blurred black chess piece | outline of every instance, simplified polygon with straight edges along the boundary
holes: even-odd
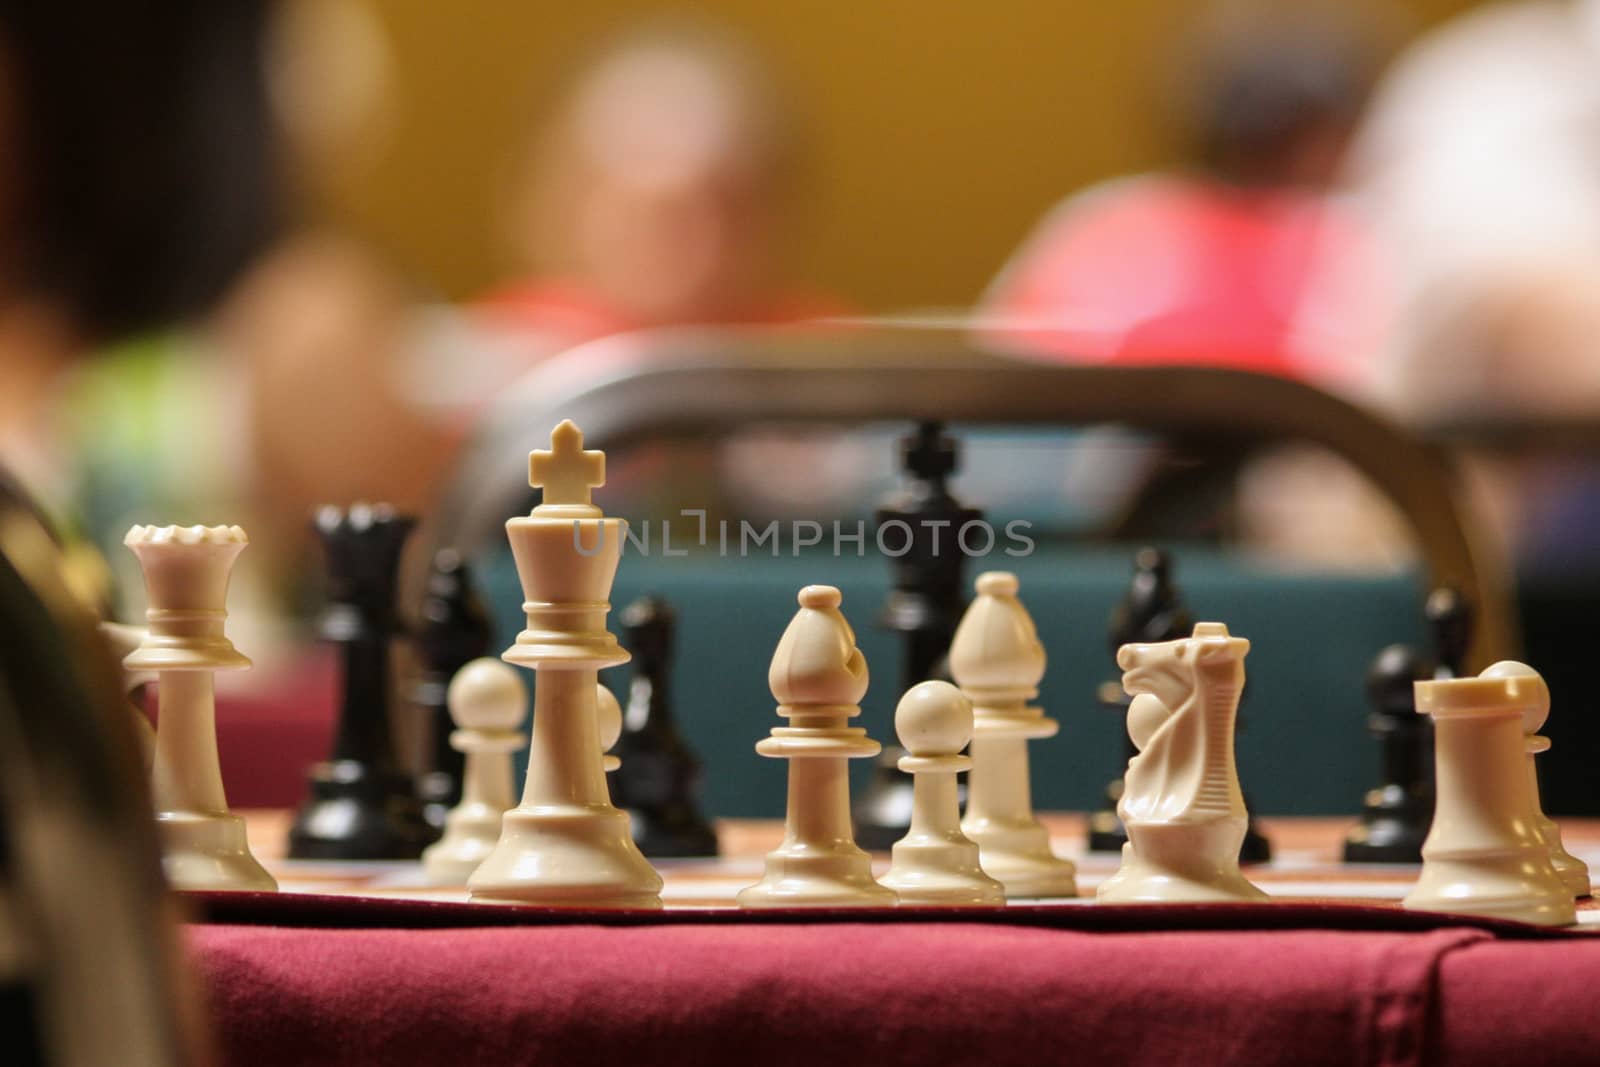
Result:
[[[1342,853],[1347,863],[1417,863],[1433,817],[1435,799],[1432,718],[1415,713],[1414,681],[1463,677],[1475,619],[1470,605],[1456,589],[1442,586],[1429,594],[1424,607],[1432,645],[1431,657],[1405,645],[1388,646],[1377,655],[1367,676],[1367,695],[1372,708],[1368,727],[1381,744],[1381,784],[1366,794],[1360,823],[1347,836]]]
[[[929,679],[949,677],[945,659],[965,606],[964,556],[956,539],[963,524],[983,518],[980,511],[962,506],[950,493],[946,482],[960,464],[957,441],[944,435],[940,423],[926,422],[900,441],[903,483],[875,513],[882,543],[896,551],[904,543],[906,551],[895,559],[893,584],[879,618],[881,625],[904,636],[900,692]],[[912,779],[897,767],[904,749],[886,744],[874,765],[870,782],[853,807],[856,842],[868,850],[888,850],[908,832],[912,808]]]
[[[401,549],[416,520],[396,514],[390,506],[357,504],[347,509],[327,506],[318,512],[314,524],[327,556],[328,602],[318,626],[322,637],[340,647],[343,659],[343,694],[331,758],[308,771],[309,793],[289,833],[289,857],[297,859],[414,859],[437,835],[424,819],[414,780],[399,769],[390,716],[390,650],[400,625],[394,608]]]
[[[622,760],[620,768],[608,774],[613,804],[629,813],[635,842],[646,856],[659,858],[713,856],[719,851],[716,835],[699,808],[700,762],[679,733],[672,708],[670,686],[676,615],[659,599],[644,596],[628,605],[620,614],[626,644],[633,657],[633,673],[624,713],[623,733],[611,752]]]
[[[454,548],[443,548],[435,554],[424,594],[415,638],[422,669],[412,690],[412,702],[419,712],[418,751],[420,756],[417,787],[427,822],[442,834],[445,816],[461,799],[464,756],[448,743],[454,726],[446,704],[446,691],[453,676],[465,664],[488,653],[492,630],[486,610],[473,585],[471,570]]]
[[[1148,546],[1135,553],[1132,579],[1126,596],[1113,609],[1108,625],[1109,651],[1114,663],[1117,652],[1124,644],[1165,642],[1190,636],[1195,623],[1172,577],[1172,561],[1166,552]],[[1128,836],[1116,811],[1125,787],[1121,775],[1106,786],[1104,807],[1090,814],[1088,848],[1097,852],[1120,852]],[[1260,863],[1271,859],[1271,845],[1252,820],[1240,849],[1241,863]],[[1120,677],[1102,683],[1096,694],[1100,705],[1125,716],[1131,699],[1122,688]],[[1138,752],[1124,730],[1124,767]]]
[[[1436,663],[1409,645],[1390,645],[1379,652],[1367,674],[1366,691],[1371,710],[1368,728],[1381,745],[1381,784],[1365,794],[1361,821],[1347,836],[1342,850],[1345,863],[1421,863],[1421,848],[1431,825],[1434,803],[1429,717],[1416,714],[1414,682],[1435,677]]]

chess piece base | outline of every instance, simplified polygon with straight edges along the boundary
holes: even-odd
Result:
[[[1577,900],[1592,896],[1591,874],[1586,863],[1567,852],[1562,843],[1558,825],[1547,817],[1541,819],[1541,835],[1549,846],[1551,862],[1557,874]]]
[[[1006,824],[990,819],[962,822],[962,832],[979,847],[982,869],[990,877],[1002,883],[1007,898],[1069,898],[1078,896],[1075,864],[1055,855],[1051,849],[1047,830],[1035,820]]]
[[[931,836],[924,839],[903,839],[893,846],[893,866],[879,882],[896,893],[902,905],[930,906],[1003,906],[1006,898],[1003,884],[983,872],[979,862],[979,849],[968,840],[954,841],[941,837]]]
[[[1361,823],[1349,832],[1343,845],[1343,860],[1350,863],[1421,863],[1421,851],[1431,825],[1433,804],[1432,796],[1405,792],[1399,786],[1391,785],[1370,791],[1366,798]]]
[[[867,787],[853,806],[852,819],[856,843],[864,849],[881,852],[890,850],[909,830],[913,805],[912,780],[898,769],[898,759],[906,753],[900,746],[887,745],[875,760]]]
[[[1407,909],[1480,916],[1547,926],[1565,926],[1577,922],[1573,897],[1561,880],[1554,877],[1543,848],[1510,848],[1477,855],[1466,853],[1428,856],[1416,888],[1402,902]]]
[[[781,847],[767,856],[765,876],[762,881],[741,891],[736,902],[742,908],[830,907],[894,907],[898,902],[898,894],[873,879],[870,858],[862,849],[847,845],[832,852],[818,854],[814,847],[806,845],[805,854],[790,853]]]
[[[243,818],[232,814],[162,812],[157,814],[156,820],[163,851],[162,863],[168,882],[178,890],[276,891],[278,887],[276,881],[255,858],[248,848]]]
[[[380,773],[356,761],[334,761],[315,764],[308,773],[309,796],[298,813],[289,835],[288,856],[293,859],[376,860],[418,858],[437,835],[426,823],[409,779],[401,775]]]
[[[1266,900],[1269,896],[1243,876],[1238,867],[1237,857],[1245,826],[1244,819],[1220,819],[1209,822],[1156,823],[1129,825],[1130,841],[1124,848],[1120,870],[1098,888],[1097,899],[1104,903],[1220,902]]]
[[[603,806],[542,806],[506,811],[499,840],[468,881],[471,901],[586,909],[660,909],[662,880],[633,843],[626,815],[608,804]]]
[[[422,866],[427,879],[433,885],[463,885],[493,850],[501,834],[503,812],[485,804],[468,804],[453,809],[447,817],[444,836],[422,852]]]
[[[631,821],[634,841],[643,855],[652,858],[689,858],[714,857],[719,854],[719,843],[714,829],[701,819],[697,811],[688,808],[649,812],[631,808],[626,810]]]

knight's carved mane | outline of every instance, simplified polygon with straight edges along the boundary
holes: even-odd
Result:
[[[1239,687],[1238,654],[1226,645],[1217,649],[1208,638],[1188,638],[1153,647],[1146,656],[1160,656],[1148,666],[1182,683],[1181,699],[1167,705],[1171,711],[1129,765],[1124,795],[1119,806],[1124,817],[1142,821],[1165,821],[1231,813],[1234,804],[1232,735]]]

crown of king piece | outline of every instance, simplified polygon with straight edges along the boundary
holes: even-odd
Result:
[[[563,420],[551,433],[551,449],[531,451],[529,458],[529,486],[543,489],[543,506],[591,506],[591,490],[605,484],[605,454],[601,450],[584,450],[582,430],[570,420]]]

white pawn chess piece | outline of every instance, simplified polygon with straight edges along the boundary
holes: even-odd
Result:
[[[620,757],[608,753],[620,741],[623,725],[623,716],[620,704],[614,693],[602,683],[597,683],[596,689],[597,711],[597,729],[601,750],[605,754],[602,761],[603,769],[607,774],[621,767]]]
[[[1433,716],[1435,731],[1436,805],[1432,826],[1423,847],[1423,868],[1417,885],[1402,903],[1408,908],[1508,919],[1543,925],[1570,925],[1576,921],[1574,894],[1552,865],[1550,846],[1541,834],[1536,797],[1528,772],[1528,735],[1535,735],[1548,714],[1549,694],[1541,677],[1521,665],[1499,664],[1477,677],[1415,683],[1417,710]]]
[[[1033,815],[1027,741],[1054,736],[1059,724],[1028,703],[1037,696],[1047,659],[1031,617],[1016,596],[1020,585],[1014,573],[986,572],[976,578],[977,596],[965,612],[951,643],[949,659],[954,680],[975,707],[967,808],[960,829],[979,846],[983,871],[1003,884],[1007,898],[1076,897],[1075,865],[1051,852],[1048,830]]]
[[[897,894],[873,880],[869,855],[854,844],[850,813],[847,760],[875,756],[881,749],[861,728],[847,726],[849,719],[860,714],[859,703],[868,686],[867,663],[856,645],[853,631],[840,611],[841,594],[834,586],[810,585],[799,592],[800,609],[782,635],[770,665],[768,684],[788,725],[776,728],[755,747],[761,755],[789,760],[785,836],[779,847],[767,856],[764,879],[738,893],[738,904],[745,908],[895,906]]]
[[[1567,852],[1562,842],[1558,825],[1542,810],[1535,757],[1551,748],[1549,739],[1536,733],[1548,716],[1549,702],[1547,686],[1542,701],[1542,710],[1538,715],[1539,725],[1529,726],[1529,716],[1524,716],[1524,738],[1529,786],[1532,796],[1540,834],[1549,848],[1553,867],[1576,899],[1590,896],[1592,887],[1588,866],[1580,859]],[[1514,661],[1501,661],[1484,670],[1479,677],[1530,677],[1542,679],[1530,666]]]
[[[1237,856],[1249,823],[1234,760],[1234,730],[1249,641],[1231,636],[1222,623],[1197,622],[1191,637],[1161,643],[1124,645],[1117,654],[1124,689],[1133,699],[1128,710],[1127,728],[1138,752],[1129,762],[1118,813],[1129,833],[1118,872],[1097,888],[1098,900],[1108,903],[1244,901],[1266,899],[1266,894],[1241,875]]]
[[[604,773],[598,723],[597,670],[626,662],[629,657],[606,627],[610,591],[621,555],[625,521],[607,517],[590,500],[590,488],[604,484],[604,453],[583,448],[582,432],[568,419],[553,430],[550,449],[530,453],[529,485],[543,488],[543,502],[528,516],[508,520],[507,532],[522,586],[527,626],[501,658],[537,671],[528,771],[521,804],[504,815],[500,840],[468,881],[471,900],[593,909],[660,909],[662,880],[632,841],[627,815],[611,804]]]
[[[463,886],[499,840],[504,813],[515,805],[512,754],[528,740],[520,728],[527,711],[527,692],[513,668],[487,656],[467,663],[451,679],[445,697],[455,727],[449,743],[464,755],[461,801],[446,815],[444,835],[422,853],[422,865],[430,884]]]
[[[896,733],[907,754],[898,760],[899,769],[913,776],[913,809],[908,834],[893,846],[891,870],[879,881],[895,890],[904,905],[1004,906],[1005,887],[981,870],[978,846],[961,832],[956,774],[971,767],[971,759],[960,754],[973,736],[972,702],[954,686],[942,681],[927,681],[910,688],[898,703],[895,716]]]
[[[231,566],[248,541],[238,526],[133,526],[124,540],[141,564],[147,595],[147,632],[142,643],[123,660],[128,672],[156,672],[159,691],[159,714],[152,768],[152,791],[167,878],[176,889],[275,891],[277,883],[248,850],[243,819],[228,810],[219,762],[215,724],[214,672],[247,669],[251,664],[224,635],[226,596]]]

